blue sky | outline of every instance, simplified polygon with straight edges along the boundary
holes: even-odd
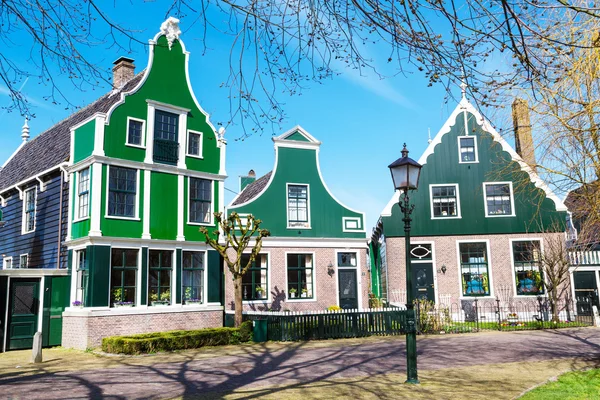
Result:
[[[428,81],[420,75],[400,75],[382,80],[373,75],[361,76],[356,70],[340,67],[338,76],[330,80],[312,84],[298,96],[282,95],[278,98],[284,103],[288,118],[279,129],[239,140],[244,134],[240,125],[228,125],[226,136],[228,140],[227,157],[226,205],[239,189],[239,177],[253,168],[259,177],[271,170],[274,164],[273,135],[278,135],[299,124],[322,142],[320,157],[322,174],[329,188],[337,198],[350,207],[365,212],[367,217],[367,236],[376,222],[379,214],[394,193],[387,165],[399,157],[402,144],[406,142],[412,158],[418,159],[427,146],[428,128],[434,136],[458,102],[452,99],[445,105],[445,89],[440,85],[427,88]],[[190,74],[192,86],[200,104],[210,114],[212,122],[227,121],[229,117],[228,89],[220,86],[227,78],[229,60],[227,42],[217,34],[210,34],[206,51],[202,46],[200,28],[184,18],[181,23],[182,38],[190,54]],[[141,13],[133,8],[137,3],[120,2],[118,10],[110,7],[106,10],[119,21],[138,31],[136,37],[145,42],[154,36],[165,18],[164,4],[146,3]],[[29,122],[32,137],[39,134],[72,113],[62,105],[54,105],[42,99],[49,94],[49,88],[30,79],[24,86],[22,92],[31,100],[36,117]],[[21,129],[24,119],[15,112],[10,113],[0,110],[0,135],[2,142],[0,149],[0,165],[5,161],[20,144]],[[114,60],[123,55],[134,58],[137,73],[147,65],[147,49],[141,44],[132,44],[133,52],[128,54],[106,46],[99,46],[89,53],[90,57],[105,69],[108,77]],[[78,105],[88,104],[110,89],[108,83],[103,90],[80,92],[69,88],[71,102]],[[12,40],[14,44],[3,49],[7,55],[26,61],[29,49],[21,44],[27,40],[16,35]],[[9,100],[5,88],[0,85],[0,106],[8,106]],[[68,87],[67,77],[59,76],[58,81]],[[456,99],[460,99],[460,88],[456,87],[453,92]],[[137,17],[133,19],[126,18],[134,13]]]

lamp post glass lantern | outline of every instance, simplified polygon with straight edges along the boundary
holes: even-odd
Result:
[[[399,200],[399,206],[404,215],[403,219],[405,235],[405,252],[407,307],[406,322],[407,372],[407,379],[405,383],[418,384],[416,337],[416,317],[414,307],[414,295],[413,290],[410,257],[410,227],[411,220],[410,216],[414,208],[409,202],[409,190],[417,190],[422,165],[408,157],[408,152],[405,143],[401,152],[402,156],[387,167],[390,169],[395,189],[400,191],[404,194]]]

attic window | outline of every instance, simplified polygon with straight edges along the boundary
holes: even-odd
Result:
[[[288,210],[288,228],[309,228],[309,208],[308,185],[296,185],[290,184],[287,186],[288,190],[288,202],[287,206]]]
[[[33,188],[26,190],[24,194],[23,209],[23,217],[22,234],[33,232],[35,230],[36,206],[37,188],[33,186]]]
[[[459,144],[459,163],[474,163],[478,162],[476,138],[473,136],[463,136],[458,138]]]
[[[137,119],[132,118],[128,118],[127,145],[134,146],[143,147],[143,141],[145,121]]]
[[[484,183],[485,205],[486,213],[486,217],[494,217],[515,216],[513,204],[514,204],[512,186],[512,182],[496,182],[492,183]]]

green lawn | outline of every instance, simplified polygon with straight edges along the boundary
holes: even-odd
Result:
[[[581,400],[596,399],[600,398],[600,369],[593,369],[586,371],[571,372],[561,375],[557,381],[547,383],[525,394],[519,399],[526,400],[539,400],[537,399],[551,400],[555,399],[560,400]]]

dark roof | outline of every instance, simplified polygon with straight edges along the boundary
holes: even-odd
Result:
[[[578,231],[577,245],[583,245],[600,242],[600,222],[597,217],[600,205],[597,200],[600,193],[600,180],[584,185],[574,190],[569,192],[564,202],[568,209],[571,213],[574,226]]]
[[[120,100],[120,93],[134,88],[139,82],[144,74],[142,70],[119,91],[112,91],[104,95],[89,105],[76,112],[26,143],[0,171],[0,192],[8,187],[67,161],[70,155],[70,128],[97,113],[106,113],[116,103]]]
[[[252,183],[246,186],[244,189],[231,205],[232,206],[240,205],[249,201],[256,197],[266,186],[269,181],[272,174],[272,170],[266,174]]]

